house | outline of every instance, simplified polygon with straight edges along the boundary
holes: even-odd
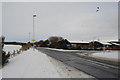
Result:
[[[90,49],[93,49],[102,50],[104,46],[103,45],[101,42],[96,41],[92,41],[90,42],[89,43]]]
[[[82,42],[76,41],[70,41],[71,49],[75,49],[79,50],[80,49],[85,49],[83,50],[89,49],[89,42],[85,42],[81,41]]]
[[[109,41],[111,42],[107,42],[111,44],[109,47],[109,48],[106,49],[111,50],[120,50],[120,41]]]

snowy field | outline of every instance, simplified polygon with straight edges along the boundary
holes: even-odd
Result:
[[[103,51],[101,52],[95,53],[91,55],[93,57],[102,59],[107,60],[113,61],[117,62],[120,61],[120,57],[117,55],[120,55],[120,51]]]
[[[2,72],[2,77],[5,78],[93,78],[93,77],[72,67],[69,66],[59,61],[48,56],[47,55],[40,52],[32,48],[28,50],[21,53],[21,54],[10,59],[8,64],[5,64],[7,65],[3,67]],[[17,47],[13,49],[12,46],[12,50],[20,48],[17,45]],[[4,49],[8,51],[10,50]]]
[[[4,45],[4,49],[2,49],[8,53],[9,52],[14,52],[12,51],[17,50],[21,48],[21,46],[19,45]]]

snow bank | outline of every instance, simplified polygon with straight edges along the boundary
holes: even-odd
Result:
[[[4,45],[4,49],[2,49],[6,52],[14,52],[12,51],[17,50],[21,48],[21,46],[19,45]]]
[[[102,51],[104,52],[95,53],[90,56],[94,57],[99,58],[101,59],[113,61],[118,62],[118,60],[120,60],[119,56],[118,56],[120,53],[119,51],[104,51],[106,52]]]

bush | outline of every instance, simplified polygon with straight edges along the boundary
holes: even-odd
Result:
[[[1,36],[3,37],[0,37],[0,57],[2,57],[1,61],[0,61],[3,67],[5,64],[6,63],[7,63],[10,56],[10,54],[6,54],[5,50],[4,52],[3,50],[5,37]]]

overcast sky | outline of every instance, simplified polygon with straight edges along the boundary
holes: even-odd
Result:
[[[38,40],[44,40],[51,36],[61,36],[71,41],[82,41],[82,40],[86,41],[90,41],[94,39],[99,39],[100,41],[104,41],[117,40],[118,38],[118,3],[116,2],[98,2],[100,3],[94,2],[17,2],[19,3],[15,2],[11,3],[12,2],[7,2],[2,4],[2,29],[2,34],[6,37],[6,41],[29,41],[29,32],[31,33],[30,37],[32,40],[32,36],[33,32],[32,33],[33,25],[33,14],[37,14],[37,16],[35,19],[35,39]],[[100,8],[101,9],[97,12],[96,13],[97,7],[98,5]]]

